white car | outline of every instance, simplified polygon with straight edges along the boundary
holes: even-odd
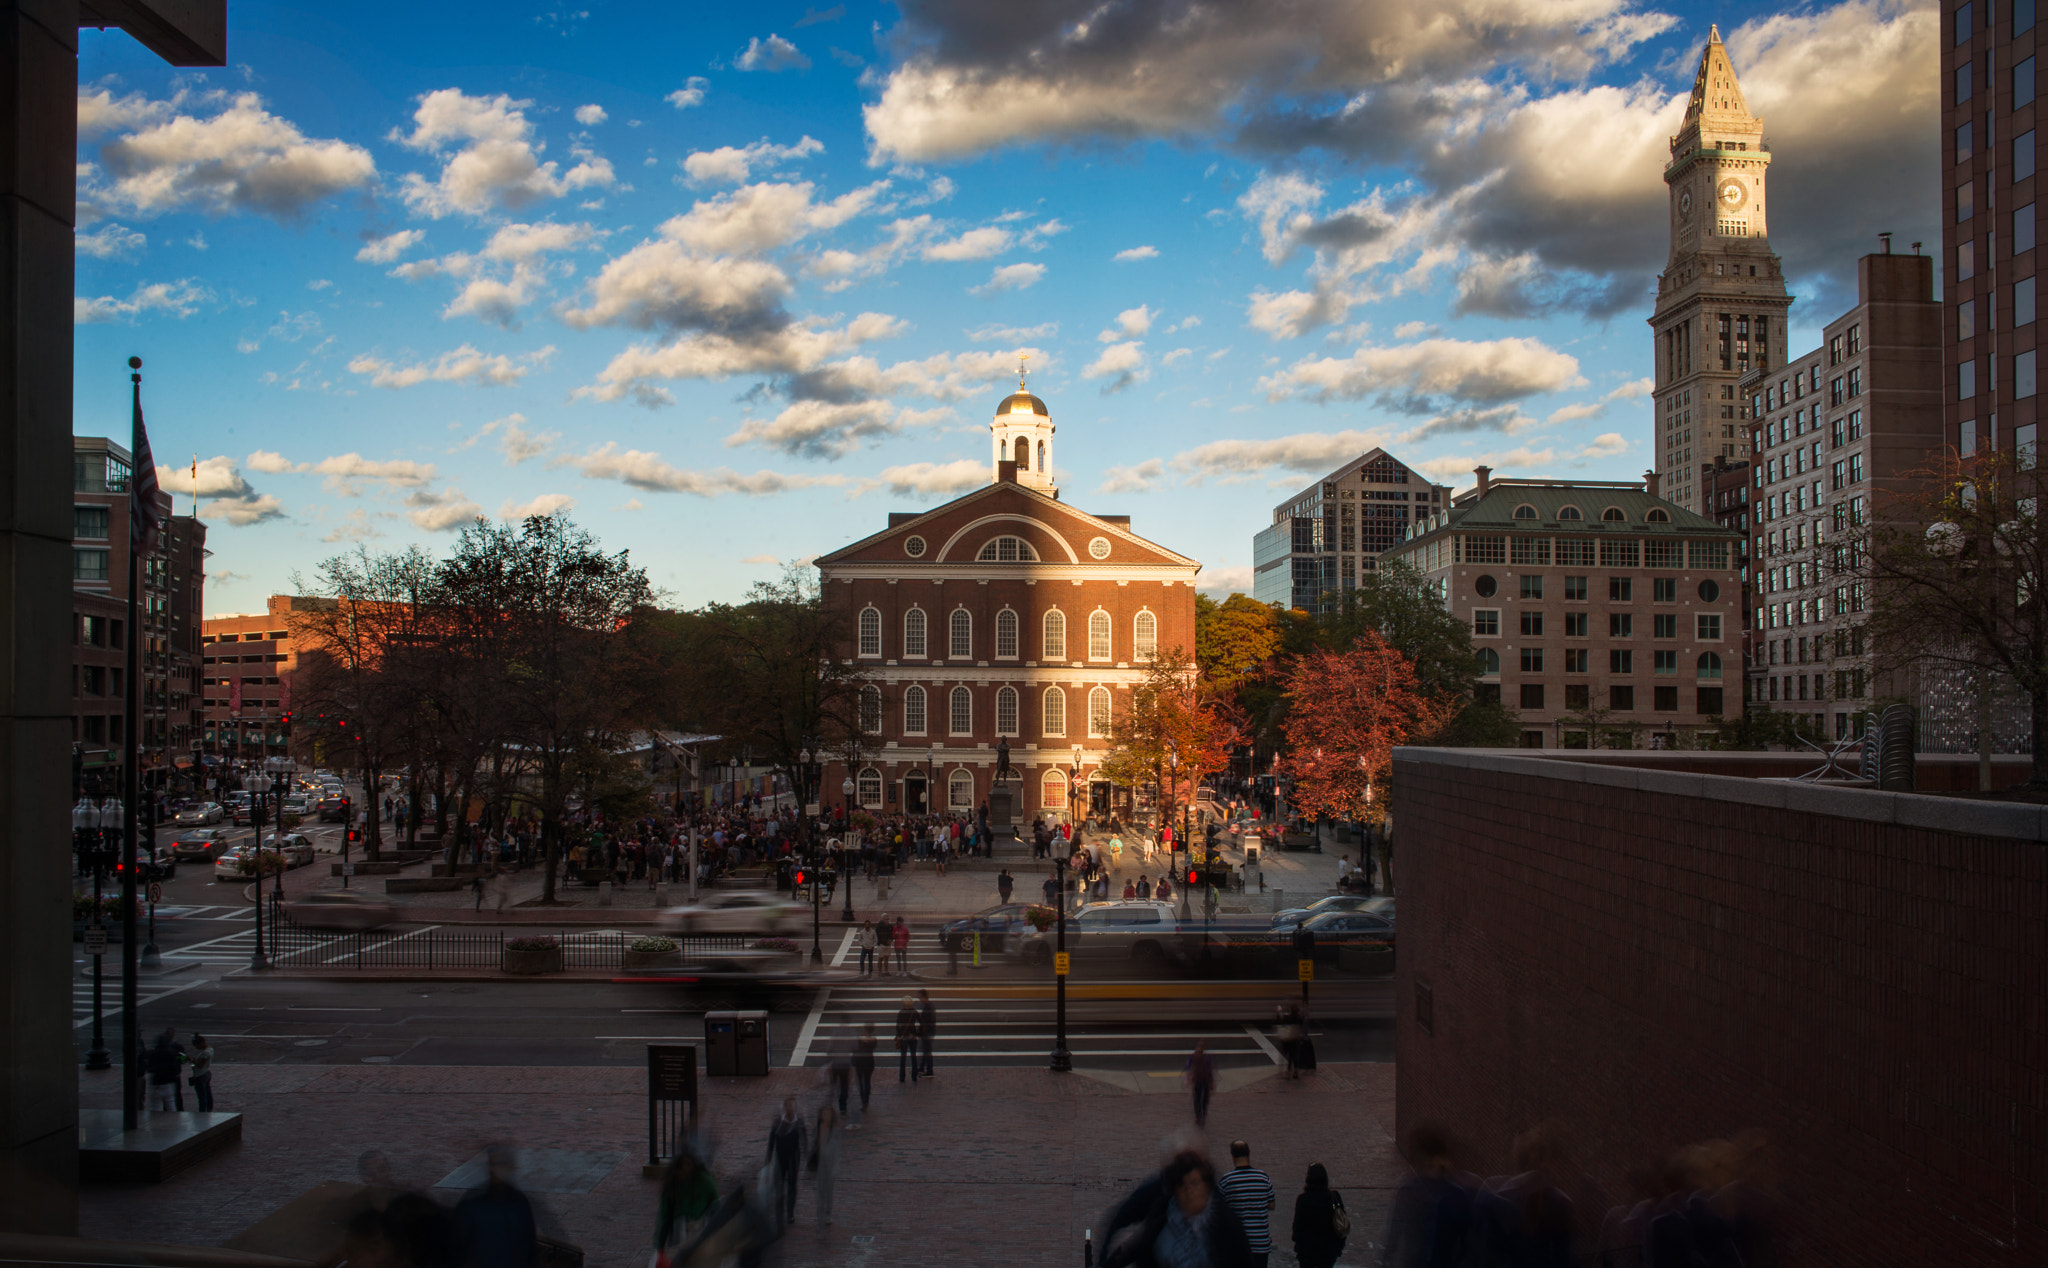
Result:
[[[777,934],[795,928],[796,907],[777,893],[745,891],[722,895],[708,895],[700,905],[669,908],[657,918],[656,924],[664,932],[686,935],[724,934]]]
[[[377,928],[390,922],[395,916],[394,907],[378,898],[358,891],[325,890],[311,893],[285,904],[286,913],[295,923],[310,928],[353,932]]]
[[[210,825],[221,821],[225,813],[219,804],[211,802],[191,804],[178,811],[175,817],[175,824],[182,826],[190,825],[197,826]]]
[[[315,852],[311,840],[302,834],[286,833],[280,838],[276,833],[264,839],[263,848],[267,851],[282,849],[288,867],[296,867],[313,863]]]

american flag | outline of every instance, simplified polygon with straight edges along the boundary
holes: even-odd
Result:
[[[132,428],[132,454],[135,466],[131,482],[131,547],[139,558],[153,552],[158,536],[157,500],[160,492],[155,465],[146,432],[140,398],[140,374],[135,374]]]

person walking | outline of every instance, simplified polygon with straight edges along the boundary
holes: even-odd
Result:
[[[1249,1268],[1256,1262],[1243,1227],[1228,1203],[1218,1197],[1215,1170],[1201,1154],[1190,1150],[1175,1154],[1157,1176],[1144,1182],[1118,1206],[1106,1222],[1104,1268]],[[1135,1230],[1120,1237],[1123,1228]]]
[[[679,1151],[664,1174],[657,1209],[654,1251],[665,1258],[670,1250],[692,1237],[700,1230],[706,1217],[718,1202],[717,1179],[693,1152],[684,1149]]]
[[[1472,1223],[1473,1193],[1458,1180],[1451,1162],[1448,1141],[1440,1130],[1426,1123],[1410,1130],[1408,1155],[1416,1169],[1397,1186],[1379,1259],[1382,1268],[1453,1268],[1464,1261]],[[1640,1263],[1641,1249],[1637,1247],[1634,1262]],[[1602,1257],[1600,1263],[1623,1262]]]
[[[1184,1083],[1191,1090],[1196,1127],[1205,1126],[1208,1108],[1215,1084],[1215,1069],[1213,1060],[1207,1052],[1206,1041],[1198,1040],[1184,1070]]]
[[[864,1022],[861,1035],[856,1038],[854,1045],[853,1068],[859,1092],[861,1119],[865,1118],[871,1097],[878,1042],[873,1022]],[[850,1129],[858,1124],[849,1124]]]
[[[531,1201],[511,1180],[516,1171],[516,1156],[509,1147],[493,1146],[487,1152],[487,1183],[464,1196],[453,1211],[453,1224],[467,1263],[482,1266],[535,1264],[539,1249],[537,1222]]]
[[[864,922],[857,929],[856,940],[860,955],[859,960],[859,971],[861,976],[872,976],[875,970],[875,955],[878,945],[878,937],[874,922]]]
[[[895,1021],[895,1042],[899,1055],[899,1084],[905,1080],[907,1070],[910,1081],[914,1082],[922,1075],[917,1050],[917,1032],[920,1018],[915,997],[905,995]]]
[[[934,1077],[934,1047],[936,1031],[936,1012],[928,991],[921,988],[918,993],[919,1001],[919,1011],[918,1030],[924,1076]]]
[[[891,934],[897,974],[908,975],[907,953],[910,941],[910,931],[902,916],[896,918]]]
[[[1217,1189],[1243,1228],[1249,1245],[1253,1268],[1266,1268],[1271,1249],[1270,1214],[1276,1204],[1276,1194],[1268,1174],[1251,1166],[1249,1144],[1238,1139],[1229,1145],[1233,1168],[1218,1179]]]
[[[211,1063],[213,1050],[208,1040],[202,1035],[195,1032],[192,1039],[193,1047],[188,1058],[191,1072],[189,1079],[195,1094],[195,1107],[198,1112],[209,1113],[214,1109]]]
[[[175,1112],[178,1103],[179,1081],[186,1058],[182,1047],[176,1044],[173,1030],[165,1029],[144,1056],[143,1064],[147,1085],[147,1104],[151,1112]]]
[[[1342,1251],[1349,1232],[1349,1218],[1340,1195],[1330,1187],[1327,1171],[1322,1163],[1314,1163],[1307,1170],[1304,1189],[1297,1197],[1291,1226],[1292,1241],[1300,1268],[1332,1268]]]
[[[1005,905],[1010,904],[1014,885],[1014,878],[1005,867],[999,873],[997,879],[997,885],[1000,903]]]
[[[785,1097],[781,1114],[772,1123],[767,1142],[767,1161],[776,1167],[775,1183],[776,1211],[779,1222],[785,1226],[794,1224],[799,1173],[804,1159],[805,1128],[799,1115],[795,1097]]]
[[[1294,1002],[1276,1007],[1275,1041],[1285,1061],[1285,1077],[1290,1080],[1300,1079],[1302,1045],[1306,1038],[1306,1020],[1300,1004]]]
[[[818,1218],[827,1226],[833,1223],[832,1207],[833,1193],[840,1161],[841,1143],[839,1127],[842,1118],[831,1105],[821,1106],[816,1118],[809,1159],[816,1185]]]
[[[1113,835],[1109,843],[1109,851],[1112,870],[1121,870],[1121,861],[1124,845],[1119,835]]]

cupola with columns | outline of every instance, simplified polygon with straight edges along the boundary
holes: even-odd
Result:
[[[1026,390],[1025,377],[1020,369],[1018,390],[999,403],[991,426],[993,450],[991,473],[992,483],[1001,479],[1000,463],[1013,461],[1016,465],[1016,482],[1050,493],[1055,492],[1052,471],[1052,440],[1055,429],[1044,401]]]

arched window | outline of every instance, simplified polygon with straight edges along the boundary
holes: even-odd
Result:
[[[1050,610],[1043,617],[1043,644],[1042,659],[1051,662],[1066,660],[1066,625],[1063,613],[1057,610]]]
[[[954,658],[972,658],[972,616],[965,608],[956,608],[950,615],[950,642],[949,655]]]
[[[999,736],[1016,736],[1018,732],[1018,694],[1014,688],[1004,687],[998,690],[996,700],[996,731]]]
[[[1111,620],[1106,611],[1098,609],[1089,616],[1089,659],[1094,660],[1111,660]]]
[[[1523,504],[1516,507],[1513,512],[1513,518],[1517,520],[1535,520],[1539,518],[1537,510],[1533,505]]]
[[[1718,654],[1710,651],[1700,654],[1697,663],[1697,677],[1704,679],[1720,679],[1722,675],[1722,659]]]
[[[1149,661],[1156,655],[1157,634],[1157,618],[1149,612],[1139,612],[1134,619],[1134,659],[1141,661]]]
[[[1063,811],[1067,809],[1067,779],[1063,772],[1056,770],[1049,770],[1042,778],[1041,810],[1050,811]]]
[[[997,658],[1015,659],[1019,653],[1019,617],[1014,610],[1005,608],[996,615],[995,654]]]
[[[1577,506],[1567,505],[1559,509],[1557,518],[1561,521],[1583,521],[1583,514]]]
[[[1670,523],[1669,513],[1661,508],[1652,508],[1646,514],[1645,518],[1647,522],[1658,523]]]
[[[972,773],[964,769],[956,769],[948,776],[948,800],[949,808],[956,811],[971,811],[974,804],[974,781]]]
[[[1111,723],[1112,698],[1108,687],[1097,686],[1089,692],[1089,735],[1093,738],[1105,737],[1109,734]]]
[[[865,808],[878,809],[882,806],[883,792],[883,783],[881,773],[870,767],[862,769],[857,778],[857,793],[859,804]]]
[[[908,659],[924,659],[927,654],[927,617],[922,609],[914,608],[906,613],[904,620],[904,637],[903,656]]]
[[[862,687],[860,691],[859,725],[862,732],[869,735],[877,735],[882,729],[882,693],[878,686],[870,684]]]
[[[1030,471],[1030,441],[1023,437],[1018,437],[1015,443],[1015,463],[1020,471]]]
[[[1048,737],[1063,737],[1065,733],[1065,700],[1063,688],[1052,686],[1044,691],[1042,706],[1042,734]]]
[[[858,619],[858,655],[865,657],[877,657],[881,655],[881,615],[878,609],[871,606],[862,609]]]
[[[1044,441],[1039,441],[1037,447],[1038,452],[1037,461],[1038,465],[1037,470],[1042,473],[1046,470],[1046,446]]]
[[[913,685],[907,688],[904,697],[904,732],[913,735],[923,735],[926,731],[927,701],[925,690],[921,686]]]
[[[978,561],[1011,562],[1037,562],[1039,558],[1034,548],[1023,539],[1012,536],[1003,536],[992,539],[983,545],[977,557]]]
[[[1492,648],[1484,648],[1479,651],[1480,673],[1482,677],[1498,677],[1501,671],[1501,663],[1498,651]]]
[[[969,735],[972,731],[972,694],[969,688],[959,685],[950,693],[950,733],[957,736]]]
[[[1626,522],[1626,516],[1620,507],[1611,506],[1603,510],[1601,518],[1603,522]]]

